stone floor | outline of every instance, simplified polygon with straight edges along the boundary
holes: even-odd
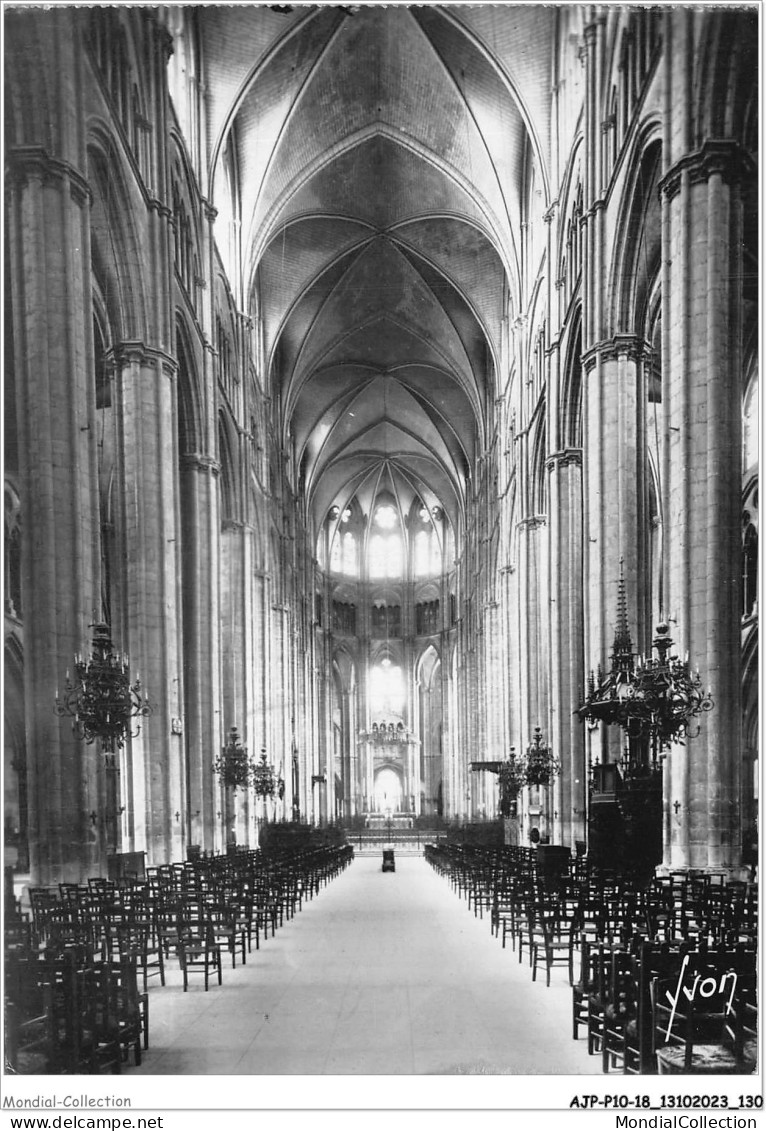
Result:
[[[492,936],[488,918],[480,920],[420,856],[399,856],[395,873],[382,873],[379,857],[360,857],[295,916],[233,970],[225,956],[222,985],[205,992],[198,974],[185,994],[175,958],[170,962],[165,989],[153,983],[150,990],[150,1046],[140,1067],[126,1069],[127,1076],[187,1074],[329,1075],[600,1074],[600,1058],[587,1055],[585,1041],[571,1039],[571,993],[565,968],[554,967],[550,987],[532,981],[530,968]]]

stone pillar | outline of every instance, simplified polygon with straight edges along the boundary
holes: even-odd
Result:
[[[270,686],[269,690],[268,739],[266,746],[269,761],[273,762],[281,751],[286,751],[290,746],[292,729],[290,721],[290,651],[291,641],[290,610],[287,605],[278,604],[272,606],[271,615],[273,646],[269,676]],[[304,743],[299,743],[299,753],[300,791],[299,802],[302,815],[309,820],[312,814],[312,763]]]
[[[249,755],[257,760],[260,756],[260,745],[254,750],[248,729],[249,701],[247,690],[249,675],[246,663],[247,617],[249,603],[247,596],[249,578],[247,570],[246,531],[243,523],[230,517],[223,520],[220,533],[219,575],[220,581],[220,640],[222,679],[220,701],[221,713],[218,719],[220,731],[218,742],[226,741],[231,727],[236,726],[243,735],[242,742],[248,746]],[[224,798],[224,843],[229,843],[233,835],[240,844],[246,837],[248,790],[239,788],[235,793],[228,793]],[[273,753],[269,750],[269,761],[274,762]],[[239,462],[234,456],[235,468]]]
[[[217,481],[219,466],[215,459],[195,453],[186,453],[181,460],[181,519],[183,595],[184,707],[183,719],[188,785],[188,840],[210,851],[215,847],[218,800],[218,784],[211,766],[219,752],[221,737],[218,708],[220,702],[218,585],[214,581],[218,575],[219,530]]]
[[[715,709],[700,718],[700,735],[672,748],[667,758],[666,825],[670,832],[664,863],[671,867],[737,869],[741,863],[740,786],[742,754],[741,711],[740,577],[741,445],[742,182],[756,174],[747,157],[733,142],[711,141],[681,157],[661,181],[667,256],[663,256],[663,398],[665,410],[666,481],[663,485],[667,544],[667,609],[678,656],[688,652],[692,668],[698,667],[704,686],[712,689]]]
[[[140,735],[130,743],[128,802],[133,808],[136,849],[145,849],[149,866],[183,857],[183,825],[179,816],[186,809],[186,776],[182,747],[171,740],[173,719],[181,715],[180,684],[181,664],[177,542],[178,537],[176,496],[177,440],[175,425],[175,361],[161,350],[135,342],[124,342],[115,348],[115,381],[118,417],[122,424],[118,441],[118,462],[125,527],[125,650],[130,653],[132,671],[142,670],[142,682],[153,705],[153,714],[143,722]]]
[[[562,767],[553,784],[554,826],[554,841],[574,847],[575,840],[586,840],[587,769],[583,725],[575,713],[584,698],[585,678],[583,668],[582,517],[582,453],[579,448],[555,452],[548,460],[550,529],[550,607],[551,699],[550,708],[551,734],[546,736]]]
[[[503,760],[504,729],[502,689],[504,672],[504,659],[500,636],[500,613],[498,601],[491,601],[486,604],[483,611],[485,627],[484,636],[484,665],[486,680],[486,744],[483,757],[489,760]]]
[[[518,752],[525,748],[536,725],[545,726],[547,718],[547,642],[545,636],[545,612],[542,606],[546,596],[546,563],[547,559],[546,518],[542,516],[533,516],[518,523],[519,591],[523,594],[520,615],[519,633],[521,696],[521,707]]]
[[[645,420],[642,363],[645,347],[643,341],[631,335],[622,335],[597,344],[584,355],[584,447],[583,466],[585,539],[583,561],[585,584],[585,673],[609,666],[617,618],[618,583],[622,572],[624,576],[630,630],[634,645],[638,644],[638,612],[646,536],[644,510],[646,469]],[[593,734],[595,761],[617,761],[621,753],[623,737],[619,727],[601,727],[600,735]]]
[[[14,146],[5,152],[9,174],[6,199],[15,367],[20,488],[23,522],[21,586],[24,615],[25,724],[28,761],[30,866],[33,885],[81,880],[104,870],[106,848],[99,831],[106,804],[105,777],[98,746],[87,746],[72,734],[72,720],[54,715],[55,695],[64,689],[66,670],[72,671],[75,652],[90,653],[90,624],[101,616],[100,549],[95,388],[91,334],[89,188],[78,168],[37,146]]]

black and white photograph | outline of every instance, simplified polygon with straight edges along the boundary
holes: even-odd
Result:
[[[755,1128],[762,1114],[759,1038],[759,276],[760,4],[514,3],[19,3],[4,4],[4,401],[3,1114],[84,1117],[54,1125],[164,1128],[159,1111],[444,1108],[576,1112],[595,1127]]]

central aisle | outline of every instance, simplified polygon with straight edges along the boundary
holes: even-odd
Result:
[[[532,981],[530,967],[492,936],[488,918],[479,919],[421,857],[397,857],[395,873],[381,872],[381,857],[360,857],[249,957],[247,964],[232,970],[229,955],[224,956],[223,985],[205,992],[198,975],[185,995],[175,959],[170,961],[166,988],[150,988],[150,1047],[140,1068],[129,1070],[130,1075],[177,1074],[600,1074],[600,1057],[588,1057],[585,1040],[571,1039],[571,992],[565,971],[554,967],[550,988]]]

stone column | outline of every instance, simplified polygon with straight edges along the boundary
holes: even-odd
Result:
[[[519,630],[521,697],[520,740],[518,752],[529,742],[534,725],[545,725],[547,717],[547,651],[545,635],[545,618],[542,604],[546,595],[546,517],[534,516],[522,520],[518,525],[519,585],[522,601]]]
[[[248,581],[244,523],[230,517],[223,520],[220,532],[219,576],[220,580],[220,640],[222,679],[220,702],[221,707],[219,743],[226,740],[231,726],[236,726],[243,735],[242,742],[248,746],[249,756],[260,758],[260,747],[253,751],[247,726],[249,699],[247,694],[248,670],[246,666],[247,586]],[[234,836],[241,843],[246,832],[247,789],[237,789],[236,793],[228,792],[224,798],[224,843],[229,843]],[[273,755],[269,750],[269,760],[273,762]],[[239,465],[235,454],[235,468]]]
[[[131,742],[127,801],[133,808],[136,849],[145,849],[149,866],[183,857],[183,826],[179,816],[186,809],[186,775],[181,745],[171,741],[173,719],[181,715],[180,677],[181,673],[180,616],[178,584],[176,470],[178,465],[175,420],[175,362],[167,353],[139,342],[123,342],[115,348],[115,382],[118,418],[121,423],[118,445],[118,462],[125,531],[125,650],[130,653],[132,670],[142,670],[142,682],[153,705],[153,714],[143,722],[140,735]]]
[[[87,746],[72,733],[72,720],[54,715],[55,692],[63,692],[66,670],[72,672],[75,652],[90,652],[90,624],[101,616],[97,440],[90,287],[89,187],[77,167],[37,146],[14,146],[5,152],[9,174],[6,201],[15,369],[20,487],[23,522],[21,586],[24,615],[24,705],[28,759],[30,867],[33,885],[80,880],[104,870],[106,846],[100,837],[98,821],[106,806],[105,779],[97,746]]]
[[[486,748],[483,756],[488,760],[501,760],[503,756],[503,740],[504,736],[502,691],[504,659],[501,642],[499,605],[496,600],[486,603],[483,612],[485,624],[484,641],[485,648],[486,700],[487,717],[486,732]]]
[[[646,647],[638,638],[638,609],[642,595],[646,534],[644,519],[645,484],[647,465],[645,438],[645,402],[642,365],[645,348],[643,340],[631,335],[620,335],[597,344],[584,355],[584,418],[583,493],[585,538],[583,560],[585,578],[585,673],[609,666],[617,617],[618,582],[623,571],[630,629],[634,645]],[[601,727],[600,735],[593,735],[596,761],[617,761],[620,755],[624,736],[618,727]]]
[[[183,589],[184,711],[183,715],[188,785],[188,825],[190,842],[209,850],[215,847],[218,803],[218,784],[211,766],[220,751],[221,733],[218,711],[220,699],[218,605],[217,567],[219,542],[218,495],[217,482],[219,463],[208,456],[188,452],[181,460],[181,533],[183,552],[182,569]]]
[[[666,481],[663,486],[667,543],[667,609],[678,656],[689,655],[692,668],[699,667],[704,687],[711,687],[716,709],[699,720],[700,734],[670,751],[667,760],[666,823],[671,835],[664,854],[666,866],[736,870],[741,862],[740,787],[742,753],[740,608],[741,436],[742,203],[741,182],[756,175],[747,157],[734,142],[712,141],[680,158],[661,181],[667,256],[663,256],[663,397],[665,408]]]
[[[290,721],[290,671],[291,619],[289,606],[281,604],[272,605],[271,616],[273,647],[269,675],[270,686],[269,690],[268,739],[266,746],[269,761],[273,762],[277,753],[290,748],[292,729]],[[312,764],[304,742],[299,742],[300,793],[299,802],[302,815],[308,819],[312,814],[312,787],[311,782]]]
[[[550,589],[551,663],[550,710],[551,734],[546,736],[561,765],[560,775],[553,782],[554,824],[554,838],[556,842],[574,847],[575,841],[586,839],[587,770],[583,725],[575,713],[584,698],[585,678],[583,668],[582,511],[582,453],[580,449],[569,449],[553,453],[548,459],[550,530]]]

